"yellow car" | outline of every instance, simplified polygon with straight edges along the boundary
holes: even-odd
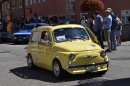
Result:
[[[87,28],[80,25],[74,24],[68,24],[64,25],[54,25],[40,26],[33,29],[27,49],[27,63],[29,68],[32,69],[37,66],[52,71],[56,77],[57,78],[62,78],[65,76],[66,72],[69,72],[71,74],[83,74],[89,72],[96,72],[102,75],[106,73],[108,69],[108,62],[109,64],[108,58],[105,51],[101,48],[100,44],[95,36],[90,29]]]

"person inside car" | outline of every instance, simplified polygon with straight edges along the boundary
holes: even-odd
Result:
[[[46,31],[45,30],[42,34],[42,36],[40,42],[37,43],[40,45],[42,45],[50,43],[51,41],[50,33]]]

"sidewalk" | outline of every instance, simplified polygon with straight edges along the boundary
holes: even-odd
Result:
[[[130,46],[130,41],[125,41],[120,43],[122,44],[119,46]],[[105,41],[104,40],[104,45],[107,46],[107,42]]]

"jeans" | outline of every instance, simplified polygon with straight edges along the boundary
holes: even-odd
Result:
[[[110,38],[111,42],[111,47],[112,49],[116,49],[117,45],[116,36],[116,30],[111,30]]]
[[[102,48],[104,49],[103,39],[102,34],[102,30],[101,29],[97,31],[96,30],[95,35],[96,35],[98,40],[100,43]]]

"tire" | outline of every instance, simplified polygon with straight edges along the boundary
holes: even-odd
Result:
[[[33,64],[33,60],[31,56],[32,55],[28,55],[27,60],[27,64],[29,69],[34,69],[35,67],[34,62]]]
[[[62,67],[59,61],[60,60],[55,59],[53,62],[53,71],[54,75],[57,79],[61,79],[65,77],[66,73],[66,72]]]
[[[14,44],[19,44],[19,42],[14,42]]]

